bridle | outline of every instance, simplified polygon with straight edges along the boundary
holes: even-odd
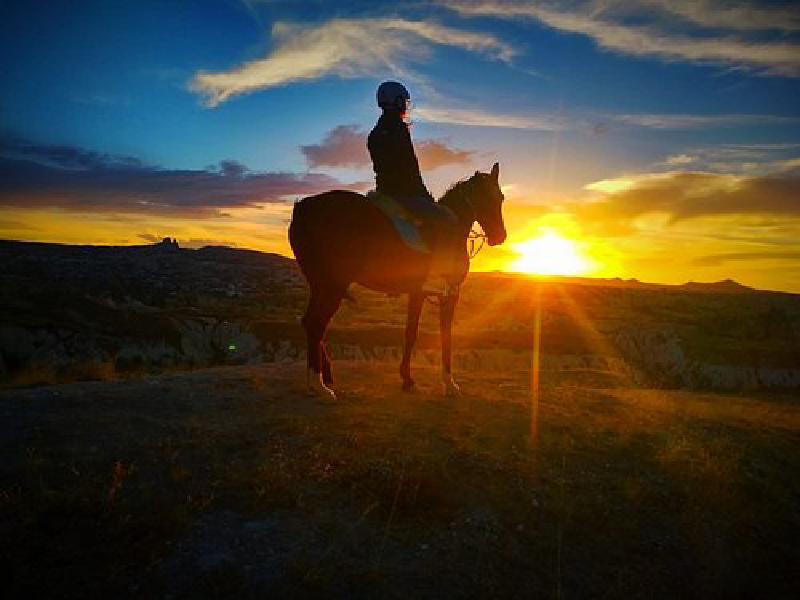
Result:
[[[482,229],[476,231],[474,224],[477,218],[477,212],[468,194],[463,194],[464,201],[472,212],[470,220],[470,230],[467,239],[469,248],[468,253],[469,260],[475,258],[484,246],[488,236]],[[431,296],[425,296],[425,301],[435,306],[442,306],[442,301],[441,297],[437,300]],[[454,212],[451,208],[447,207],[446,208],[455,216]]]
[[[473,225],[470,226],[470,231],[467,238],[468,244],[468,255],[470,260],[476,257],[485,245],[488,236],[482,229],[478,230],[475,229],[474,224],[477,219],[477,212],[468,194],[465,194],[463,197],[467,205],[472,212],[472,217],[470,221]]]
[[[482,230],[478,231],[473,226],[468,235],[468,255],[470,260],[476,257],[484,246],[487,239],[487,235]]]

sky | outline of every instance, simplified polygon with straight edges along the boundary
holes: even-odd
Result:
[[[407,2],[226,0],[77,2],[32,0],[0,4],[0,238],[52,242],[128,245],[175,237],[183,247],[223,244],[291,255],[285,233],[294,200],[334,188],[366,191],[375,183],[364,141],[379,114],[374,97],[376,86],[387,78],[402,81],[413,94],[412,134],[427,186],[437,196],[454,182],[499,161],[508,242],[482,251],[472,264],[475,270],[501,270],[542,263],[541,254],[554,253],[550,266],[578,261],[574,274],[670,283],[732,279],[755,287],[800,292],[800,8],[791,3],[720,0],[511,0]]]

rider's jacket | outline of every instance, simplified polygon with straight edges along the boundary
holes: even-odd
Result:
[[[379,193],[391,196],[401,201],[407,198],[413,198],[418,201],[424,199],[434,202],[424,184],[407,125],[397,112],[385,111],[369,135],[367,143],[376,176],[376,188]]]

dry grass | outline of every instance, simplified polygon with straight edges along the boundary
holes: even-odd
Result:
[[[793,597],[800,528],[800,409],[791,397],[699,394],[611,387],[606,374],[543,373],[538,423],[532,423],[528,373],[471,373],[460,376],[466,395],[457,399],[439,397],[436,369],[419,368],[420,394],[400,394],[393,367],[348,362],[339,366],[341,403],[324,403],[303,394],[300,364],[221,368],[120,382],[94,382],[0,393],[2,420],[2,561],[12,571],[11,594],[65,596],[290,597],[773,597]]]
[[[113,359],[100,360],[94,359],[74,363],[60,369],[51,364],[32,363],[16,373],[7,381],[0,384],[0,389],[53,385],[83,381],[108,381],[123,375],[123,373],[118,373]],[[133,372],[126,372],[125,376],[137,375]]]

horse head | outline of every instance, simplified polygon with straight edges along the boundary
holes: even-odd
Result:
[[[476,172],[470,179],[472,189],[471,200],[475,214],[475,220],[480,224],[487,236],[487,241],[490,246],[502,244],[507,236],[502,213],[502,206],[504,199],[499,183],[499,164],[495,163],[489,173]]]

